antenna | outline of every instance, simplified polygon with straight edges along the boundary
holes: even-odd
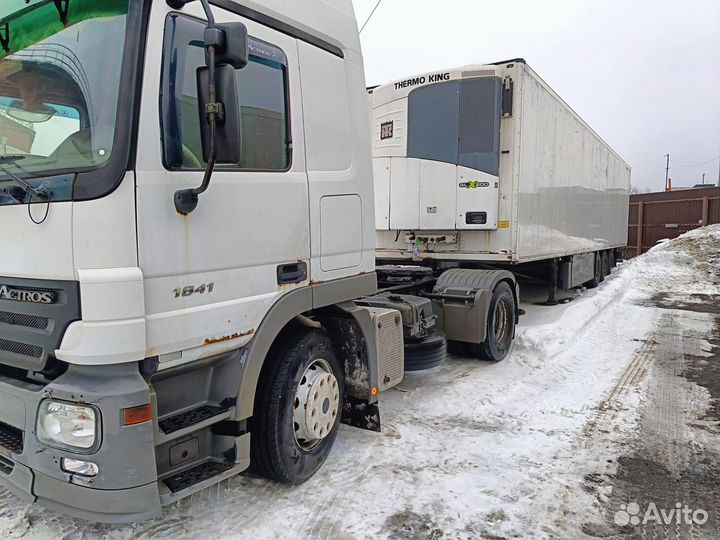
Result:
[[[377,4],[375,6],[366,20],[359,31],[360,35],[362,33],[365,28],[372,18],[382,1],[383,0],[378,0]]]

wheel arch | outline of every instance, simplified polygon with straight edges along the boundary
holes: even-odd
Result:
[[[519,286],[513,273],[507,270],[491,270],[454,268],[446,271],[439,277],[434,288],[433,296],[440,299],[446,323],[462,325],[457,334],[451,329],[446,326],[445,331],[450,339],[475,343],[480,343],[486,339],[485,330],[492,293],[498,284],[505,282],[510,286],[515,302],[515,322],[519,322]],[[475,290],[474,304],[477,309],[469,310],[467,305],[463,306],[443,302],[445,298],[451,303],[458,298],[457,294]],[[448,308],[460,312],[454,315]],[[461,339],[464,335],[473,339]]]
[[[251,342],[240,351],[243,368],[238,387],[236,420],[245,420],[253,415],[257,389],[262,371],[269,353],[274,345],[287,337],[289,331],[298,326],[302,326],[297,320],[297,316],[324,312],[327,307],[341,304],[353,298],[376,293],[377,287],[376,274],[370,273],[299,288],[286,293],[273,304],[255,333]],[[372,352],[368,346],[368,356]]]

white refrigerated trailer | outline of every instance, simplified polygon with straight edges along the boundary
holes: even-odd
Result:
[[[614,263],[616,251],[626,245],[631,168],[521,59],[427,73],[370,89],[376,206],[377,258],[390,263],[413,262],[437,268],[458,267],[501,267],[547,279],[553,289],[598,285]]]

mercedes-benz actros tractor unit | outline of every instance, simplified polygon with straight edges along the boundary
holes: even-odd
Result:
[[[280,0],[61,0],[4,1],[0,7],[0,419],[0,484],[26,499],[86,519],[110,522],[136,521],[160,514],[161,507],[249,468],[282,482],[299,483],[311,477],[331,450],[341,419],[359,427],[379,429],[378,394],[401,381],[403,374],[403,314],[393,308],[370,306],[377,291],[374,256],[373,193],[368,113],[358,31],[350,0],[287,2]]]

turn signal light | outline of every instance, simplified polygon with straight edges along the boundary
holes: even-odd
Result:
[[[152,420],[152,408],[149,404],[143,406],[125,409],[123,411],[123,426],[130,426],[140,424]]]

